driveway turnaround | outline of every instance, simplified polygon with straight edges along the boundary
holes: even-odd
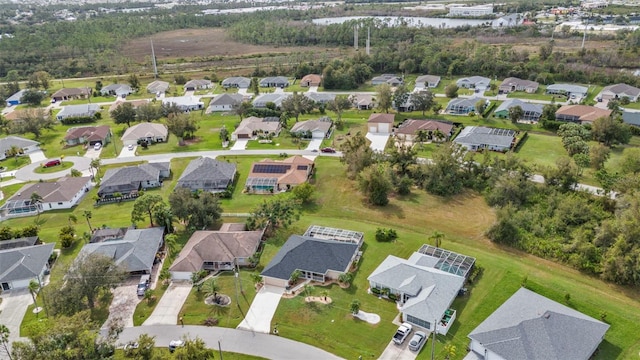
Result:
[[[390,134],[377,134],[367,133],[365,137],[371,141],[370,148],[374,151],[380,152],[384,152]]]
[[[182,283],[172,283],[159,301],[151,316],[143,323],[144,326],[149,325],[173,325],[177,324],[180,311],[184,303],[192,288],[192,284],[187,282]]]
[[[272,286],[263,286],[256,295],[243,321],[236,328],[269,334],[271,329],[271,321],[281,298],[284,292],[283,288]]]
[[[124,344],[130,341],[137,339],[140,334],[146,334],[155,337],[156,346],[161,347],[167,346],[171,340],[179,339],[186,335],[189,339],[201,338],[209,349],[218,349],[218,342],[223,351],[241,353],[270,359],[287,360],[337,360],[341,358],[323,350],[315,347],[278,336],[228,328],[197,326],[160,325],[156,326],[146,326],[127,328],[120,334],[119,343]]]
[[[24,338],[20,338],[20,326],[29,305],[33,303],[31,295],[27,289],[20,289],[18,290],[13,290],[3,293],[2,298],[2,302],[0,305],[0,324],[6,325],[10,332],[9,339],[9,345],[14,341],[25,340]],[[0,351],[0,359],[2,359],[5,351]],[[40,314],[44,317],[44,313]]]
[[[41,162],[36,162],[25,166],[16,171],[15,176],[16,179],[26,181],[31,181],[57,179],[68,175],[72,169],[68,169],[56,172],[43,174],[38,174],[34,172],[35,169],[41,166]],[[89,169],[91,160],[84,157],[69,156],[64,158],[63,162],[70,162],[74,163],[72,168],[82,172]]]

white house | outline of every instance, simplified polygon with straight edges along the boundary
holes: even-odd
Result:
[[[144,122],[133,126],[126,130],[121,139],[124,145],[133,145],[137,144],[138,140],[144,140],[148,142],[165,142],[168,137],[168,128],[164,124]]]
[[[20,289],[27,288],[32,280],[39,282],[43,279],[45,272],[49,269],[49,265],[48,261],[54,249],[55,243],[48,243],[39,245],[29,246],[0,250],[0,287],[2,291],[7,291],[13,289]]]
[[[180,110],[185,112],[204,109],[204,104],[198,97],[192,96],[181,96],[179,97],[166,97],[162,99],[162,104],[166,106],[173,104],[179,108]]]
[[[3,210],[6,216],[10,216],[33,215],[39,211],[43,211],[59,209],[68,209],[76,205],[87,192],[92,188],[91,177],[63,177],[54,182],[41,182],[25,185],[4,204],[1,209]],[[35,192],[41,199],[39,202],[33,203],[31,197]]]
[[[211,89],[213,85],[211,81],[210,80],[202,79],[197,79],[195,80],[191,80],[186,83],[185,82],[184,89],[186,91],[191,91],[207,89]]]

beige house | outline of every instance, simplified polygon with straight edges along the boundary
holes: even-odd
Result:
[[[371,114],[367,122],[368,133],[381,134],[391,134],[395,118],[394,114],[379,113]]]
[[[272,117],[260,118],[252,116],[242,120],[238,127],[234,131],[231,136],[232,141],[240,139],[251,139],[260,135],[266,135],[277,136],[281,130],[281,125],[279,117]]]

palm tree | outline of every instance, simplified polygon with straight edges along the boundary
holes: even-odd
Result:
[[[96,159],[92,159],[90,163],[90,169],[91,169],[95,169],[97,173],[93,174],[93,170],[92,171],[92,175],[94,175],[94,178],[94,179],[99,177],[99,169],[101,165],[101,160],[98,158],[94,158]]]
[[[36,300],[36,296],[39,290],[40,286],[38,282],[32,279],[29,283],[28,288],[29,291],[31,295],[36,309],[38,308],[37,302]],[[36,316],[38,317],[39,312],[36,312]]]
[[[212,297],[213,297],[214,303],[218,304],[219,295],[218,297],[218,292],[220,288],[218,284],[217,283],[216,278],[211,278],[209,282],[206,284],[205,293],[204,292],[205,298]]]
[[[263,279],[262,280],[262,276],[258,273],[256,272],[252,272],[254,273],[251,273],[251,278],[253,282],[257,285],[261,283]]]
[[[83,215],[85,218],[90,229],[90,232],[93,232],[93,229],[91,225],[90,220],[92,217],[92,212],[88,210],[85,210],[83,213]]]
[[[441,141],[445,139],[446,137],[444,133],[438,129],[433,133],[433,135],[437,140],[441,142]]]
[[[7,152],[7,157],[14,157],[15,162],[16,166],[18,161],[18,156],[22,153],[22,149],[19,147],[14,145],[10,147],[10,148]]]
[[[70,215],[69,213],[68,219],[69,225],[76,224],[78,220],[76,215],[72,213]]]
[[[3,325],[5,324],[0,324],[0,344],[1,342],[9,359],[10,360],[12,360],[11,353],[8,347],[10,331],[7,326]]]
[[[424,130],[418,130],[418,131],[416,134],[416,141],[420,143],[420,147],[421,149],[423,148],[423,144],[428,138],[428,133]]]
[[[436,248],[439,248],[443,238],[444,240],[444,234],[441,232],[436,230],[431,234],[430,239],[432,239]]]
[[[302,275],[302,273],[298,270],[294,270],[296,271],[293,271],[290,277],[290,281],[292,285],[295,284]]]
[[[307,297],[312,293],[315,288],[313,285],[307,284],[304,287],[304,292]]]
[[[352,276],[351,273],[343,273],[338,277],[339,282],[346,284],[350,284],[352,280]]]
[[[40,221],[39,220],[40,212],[40,205],[43,199],[37,192],[35,192],[31,194],[30,199],[31,204],[33,205],[35,204],[36,209],[37,213],[37,217],[36,222]]]
[[[174,234],[169,234],[167,235],[166,235],[164,240],[165,246],[166,251],[167,249],[168,254],[170,254],[174,253],[177,248],[177,236]]]

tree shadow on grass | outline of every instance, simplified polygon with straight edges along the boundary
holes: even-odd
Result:
[[[389,217],[395,217],[401,219],[405,219],[404,209],[395,203],[391,202],[384,206],[379,206],[373,205],[369,203],[365,200],[362,201],[362,206],[366,208],[383,214]]]

